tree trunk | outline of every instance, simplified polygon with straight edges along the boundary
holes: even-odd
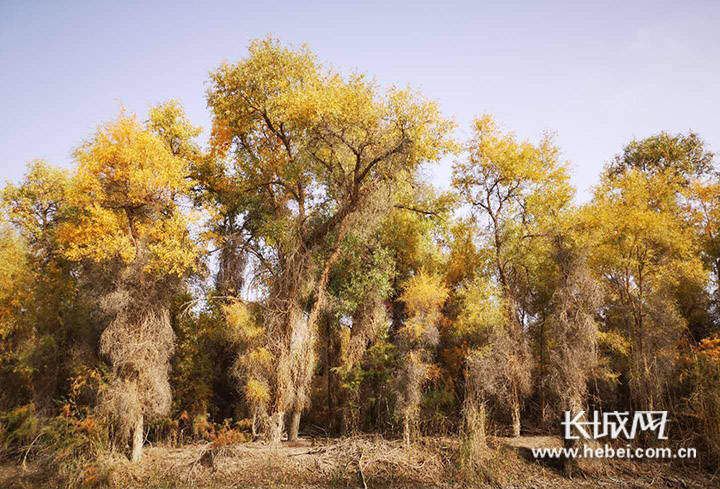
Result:
[[[410,423],[410,419],[408,415],[405,415],[404,418],[403,432],[404,436],[404,440],[406,447],[410,447],[411,436]]]
[[[317,323],[324,306],[327,286],[330,270],[340,254],[340,246],[347,229],[347,220],[339,222],[338,233],[333,246],[314,287],[315,299],[308,316],[306,323],[300,326],[306,329],[302,337],[302,343],[295,348],[290,344],[290,350],[292,368],[291,377],[293,384],[294,394],[291,406],[294,413],[297,413],[299,423],[300,412],[306,407],[310,393],[312,381],[315,370],[315,347],[317,332]],[[294,335],[296,330],[303,321],[293,321],[290,329]]]
[[[335,433],[335,412],[334,389],[332,375],[332,369],[334,366],[333,344],[332,329],[329,319],[327,317],[324,319],[326,344],[325,370],[327,393],[328,424],[327,426],[330,433]]]
[[[336,417],[337,428],[339,436],[347,436],[349,433],[348,421],[347,416],[347,394],[343,387],[339,387],[340,391],[337,396]],[[340,385],[338,381],[338,385]]]
[[[300,421],[301,417],[301,412],[297,411],[293,411],[291,421],[289,434],[288,439],[290,441],[297,441],[298,437]]]
[[[315,301],[311,309],[308,320],[308,325],[310,329],[314,329],[320,313],[324,305],[327,285],[331,268],[334,263],[340,255],[340,246],[347,229],[347,221],[342,221],[339,226],[338,233],[334,244],[332,248],[315,287],[316,294]]]
[[[331,367],[329,370],[329,423],[331,428],[331,432],[336,435],[345,435],[345,422],[344,417],[345,401],[345,393],[342,384],[341,374],[338,372],[340,352],[339,351],[339,339],[333,336],[331,340]]]
[[[131,457],[131,461],[134,463],[138,462],[142,456],[143,448],[144,437],[143,424],[143,415],[141,414],[138,418],[135,427],[133,437]]]
[[[519,437],[521,433],[520,405],[519,400],[517,393],[517,389],[513,388],[512,398],[511,403],[513,431],[513,437]]]
[[[269,441],[271,445],[278,445],[281,441],[284,428],[284,411],[279,411],[274,413],[271,420],[269,432]]]
[[[465,410],[464,408],[465,426],[466,434],[469,452],[471,457],[476,460],[483,456],[487,446],[486,443],[485,424],[486,416],[485,401],[478,402],[476,399],[466,399]]]
[[[564,473],[569,477],[578,474],[589,474],[596,473],[602,468],[602,459],[590,457],[588,458],[572,458],[568,457],[562,459],[563,469]],[[601,446],[595,439],[582,437],[577,439],[563,439],[563,446],[568,449],[575,449],[582,453],[586,445],[593,450]],[[581,400],[577,398],[569,399],[568,406],[572,417],[585,409]],[[584,413],[579,422],[587,422],[587,415]]]
[[[545,314],[543,310],[541,323],[540,336],[540,380],[541,386],[544,381],[546,374],[546,366],[545,351],[546,347],[545,328]],[[543,428],[547,419],[547,406],[545,394],[545,389],[541,387],[540,392],[541,418],[540,424]]]

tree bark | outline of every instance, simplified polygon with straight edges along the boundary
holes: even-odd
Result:
[[[481,437],[480,440],[484,448],[486,445],[486,404],[484,400],[479,403],[479,416],[478,435]]]
[[[131,457],[131,461],[134,463],[138,462],[142,457],[144,437],[143,424],[143,416],[141,413],[137,420],[134,431],[133,437]]]
[[[332,266],[339,256],[341,243],[347,231],[347,220],[342,220],[339,225],[337,237],[321,273],[316,285],[316,299],[311,309],[308,320],[309,328],[315,328],[318,317],[324,305],[327,284]]]
[[[513,388],[511,404],[512,403],[511,407],[512,411],[513,437],[519,437],[521,433],[520,405],[518,396],[516,388]]]
[[[335,410],[334,389],[332,375],[332,369],[334,366],[334,357],[333,353],[334,343],[333,333],[331,324],[327,317],[324,321],[325,328],[324,332],[326,340],[325,372],[327,392],[328,430],[330,433],[334,433],[335,427]]]
[[[405,445],[408,447],[410,446],[411,438],[411,434],[410,419],[408,415],[405,415],[404,418],[403,432]]]
[[[309,393],[315,368],[315,357],[310,352],[314,351],[316,339],[317,323],[324,306],[326,293],[326,289],[330,271],[334,263],[340,255],[340,248],[342,240],[347,230],[347,220],[339,221],[338,233],[332,248],[315,286],[315,301],[312,306],[306,323],[307,332],[302,347],[291,353],[297,360],[297,355],[304,355],[297,364],[298,368],[293,374],[294,387],[293,414],[293,423],[296,415],[298,427],[302,409],[305,407]]]
[[[280,443],[282,438],[282,434],[284,429],[284,411],[278,411],[273,414],[270,425],[269,436],[269,441],[271,445],[276,445]]]
[[[297,411],[293,411],[291,421],[289,434],[288,439],[290,441],[297,441],[298,437],[300,421],[301,417],[301,412]]]
[[[487,446],[486,441],[485,425],[486,415],[485,402],[475,399],[467,398],[464,407],[465,435],[467,438],[468,448],[470,452],[470,456],[477,461],[484,453]]]

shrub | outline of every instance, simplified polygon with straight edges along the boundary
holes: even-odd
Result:
[[[52,417],[43,416],[37,412],[34,404],[29,404],[0,414],[0,444],[3,458],[16,460],[24,465],[31,459],[39,465],[47,468],[51,477],[66,487],[78,487],[88,474],[86,470],[92,463],[100,452],[108,446],[107,430],[102,422],[92,415],[80,418],[68,414],[68,409],[63,415]],[[98,479],[96,473],[92,481]]]

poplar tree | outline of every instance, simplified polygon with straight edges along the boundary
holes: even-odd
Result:
[[[290,439],[296,439],[301,413],[308,405],[310,385],[314,368],[318,318],[324,304],[329,273],[340,252],[340,244],[351,227],[364,225],[358,217],[378,193],[413,174],[423,161],[434,161],[452,147],[448,134],[454,125],[441,116],[436,104],[409,90],[392,89],[384,91],[364,74],[344,76],[323,67],[306,47],[292,50],[269,38],[251,43],[248,57],[235,64],[224,64],[213,73],[207,100],[213,114],[212,151],[227,163],[226,171],[233,175],[232,182],[247,201],[235,234],[254,263],[257,282],[264,285],[264,326],[275,374],[271,383],[273,420],[270,438],[277,442],[281,437],[286,412],[292,412]]]
[[[153,123],[171,129],[171,121],[183,125],[178,116],[162,121],[172,104],[153,110],[149,125],[143,125],[133,116],[124,113],[116,120],[102,125],[92,137],[75,152],[77,170],[68,189],[68,200],[74,215],[60,226],[58,233],[66,259],[96,264],[111,284],[100,305],[109,322],[100,339],[100,352],[109,359],[113,369],[111,384],[104,394],[102,406],[115,422],[120,443],[132,439],[131,459],[136,462],[141,457],[144,438],[143,423],[146,418],[167,414],[171,404],[171,392],[168,380],[169,361],[174,349],[174,333],[171,327],[168,309],[171,294],[180,289],[182,279],[197,266],[197,248],[190,235],[188,216],[181,211],[180,200],[187,193],[191,182],[187,178],[189,161],[178,152],[180,140],[153,129]]]

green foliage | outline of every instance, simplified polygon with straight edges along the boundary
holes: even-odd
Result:
[[[220,420],[233,414],[232,403],[235,399],[232,383],[228,378],[227,371],[233,360],[230,343],[227,338],[224,319],[218,310],[211,310],[179,314],[174,326],[176,334],[176,352],[172,361],[171,380],[174,390],[172,414],[178,418],[184,411],[191,416],[199,414],[208,414],[215,420]]]
[[[3,187],[0,207],[0,456],[57,465],[68,485],[100,484],[96,456],[136,427],[154,443],[210,442],[211,453],[264,434],[279,442],[288,417],[305,413],[301,430],[328,433],[379,432],[393,437],[403,430],[407,444],[419,434],[460,433],[463,466],[471,476],[499,481],[484,435],[486,421],[503,430],[508,410],[517,434],[522,419],[545,419],[556,406],[583,407],[587,402],[604,409],[682,409],[677,428],[704,449],[709,464],[720,459],[718,339],[720,319],[720,191],[714,157],[697,134],[659,134],[627,144],[605,169],[589,203],[575,206],[568,165],[550,133],[533,142],[521,140],[486,115],[474,121],[469,139],[461,146],[452,139],[454,123],[442,115],[437,104],[410,89],[385,88],[365,74],[340,74],[322,64],[307,47],[290,48],[270,38],[253,41],[246,57],[213,71],[207,95],[213,123],[208,149],[197,143],[199,132],[175,100],[151,108],[146,122],[125,113],[100,128],[75,151],[76,167],[64,171],[39,160],[31,163],[23,180]],[[448,154],[456,155],[450,192],[423,181],[421,169]]]
[[[633,140],[623,148],[623,152],[615,157],[606,170],[609,175],[613,176],[621,174],[634,169],[650,175],[668,172],[679,178],[685,183],[694,178],[700,177],[712,172],[714,154],[705,149],[704,143],[698,134],[691,132],[687,134],[677,134],[673,135],[666,132],[661,132],[650,137],[640,140]]]

